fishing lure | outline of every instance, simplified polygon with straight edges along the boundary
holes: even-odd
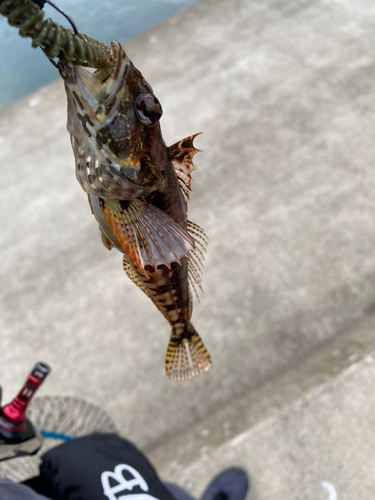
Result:
[[[99,226],[103,243],[110,250],[115,246],[123,255],[123,268],[131,280],[146,293],[172,326],[172,332],[166,356],[166,375],[173,380],[188,380],[208,370],[212,363],[210,356],[197,332],[190,321],[192,313],[192,290],[201,289],[202,263],[208,239],[201,228],[187,219],[187,205],[191,191],[191,171],[195,169],[192,158],[198,150],[193,145],[194,135],[167,148],[163,140],[159,121],[162,115],[162,108],[151,87],[130,61],[118,42],[112,42],[110,65],[91,73],[80,66],[59,62],[60,73],[65,83],[68,102],[68,128],[75,157],[77,179],[89,198],[90,206]]]

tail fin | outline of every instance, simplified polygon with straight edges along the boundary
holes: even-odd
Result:
[[[211,367],[212,363],[211,358],[203,343],[201,338],[190,323],[188,329],[193,331],[192,335],[188,337],[175,336],[172,329],[172,334],[166,355],[166,374],[171,380],[180,381],[184,381],[189,380],[205,372]]]

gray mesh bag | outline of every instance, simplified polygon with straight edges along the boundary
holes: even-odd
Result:
[[[91,434],[95,432],[106,433],[118,433],[118,432],[113,422],[106,412],[97,406],[78,398],[66,396],[45,396],[43,397],[35,397],[30,403],[27,415],[38,430],[43,430],[58,434],[74,437],[80,437]],[[63,443],[65,439],[60,439],[53,437],[45,437],[40,449],[35,455],[15,458],[0,462],[0,478],[8,478],[19,483],[39,474],[40,457],[50,449]]]

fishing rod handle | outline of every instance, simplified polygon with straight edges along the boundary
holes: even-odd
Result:
[[[46,363],[38,362],[28,376],[24,385],[19,393],[12,402],[2,408],[0,422],[0,428],[17,433],[24,431],[26,424],[26,411],[29,403],[36,391],[41,385],[51,370],[49,366]]]

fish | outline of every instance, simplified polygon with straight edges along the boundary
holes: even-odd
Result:
[[[99,225],[102,242],[108,250],[115,248],[123,254],[123,268],[130,279],[149,297],[171,326],[172,330],[165,360],[166,375],[172,380],[180,381],[189,380],[207,371],[212,366],[212,360],[200,336],[191,322],[193,295],[202,290],[202,270],[208,239],[203,229],[187,219],[188,203],[190,198],[194,155],[200,151],[194,147],[195,134],[167,147],[161,134],[160,119],[163,112],[160,102],[141,73],[132,63],[119,43],[112,41],[110,60],[107,67],[93,72],[71,63],[60,63],[60,73],[64,81],[68,104],[68,129],[74,154],[77,180],[88,196],[91,210]]]

